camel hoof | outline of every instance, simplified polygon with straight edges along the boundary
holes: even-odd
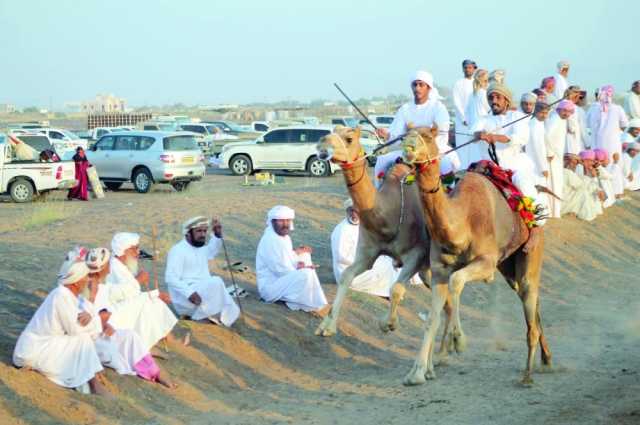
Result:
[[[521,382],[521,384],[525,387],[532,387],[534,383],[534,382],[531,376],[527,372],[523,378]]]
[[[385,333],[392,331],[395,331],[398,327],[399,322],[397,318],[393,319],[385,319],[380,321],[379,324],[380,329]]]
[[[436,378],[436,374],[434,370],[428,370],[425,374],[425,379],[428,380],[435,380]]]
[[[537,367],[536,372],[541,373],[551,373],[555,372],[555,370],[552,366],[550,362],[549,364],[542,364]]]
[[[414,386],[421,385],[426,383],[426,379],[424,371],[414,365],[409,373],[405,377],[403,380],[403,385],[408,386]]]
[[[330,316],[326,316],[316,330],[314,335],[319,336],[327,337],[334,336],[337,332],[336,327],[336,323],[332,320]]]
[[[467,346],[466,337],[464,334],[460,333],[458,334],[453,336],[453,342],[455,349],[456,352],[459,353],[466,351]]]

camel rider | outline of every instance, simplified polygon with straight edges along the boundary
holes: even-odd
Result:
[[[436,140],[441,154],[451,148],[448,146],[449,115],[434,84],[433,77],[429,72],[420,70],[416,72],[411,81],[411,88],[414,100],[401,106],[397,112],[392,123],[388,129],[380,128],[377,131],[378,136],[388,140],[393,139],[407,132],[410,127],[430,127],[436,124],[440,133]],[[398,142],[391,152],[378,157],[375,168],[375,177],[383,175],[386,171],[401,155],[400,145]],[[457,171],[460,165],[460,161],[456,153],[452,152],[441,160],[441,170],[452,171]],[[376,178],[376,188],[382,184],[382,179]]]
[[[511,110],[513,103],[511,91],[506,85],[498,83],[492,83],[487,90],[487,97],[492,113],[478,121],[473,129],[475,137],[479,139],[481,159],[490,159],[488,149],[490,144],[495,146],[497,157],[500,167],[514,171],[513,182],[525,196],[531,197],[538,203],[546,207],[545,197],[539,195],[535,185],[541,183],[537,180],[534,171],[535,167],[531,160],[521,149],[527,144],[529,137],[529,123],[527,119],[523,119],[504,128],[504,126],[524,117],[522,112],[515,110]],[[537,239],[536,235],[538,228],[534,227],[528,243],[528,248],[531,248]],[[543,224],[541,220],[538,224]]]

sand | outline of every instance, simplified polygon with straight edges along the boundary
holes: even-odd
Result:
[[[64,193],[51,197],[47,203],[22,204],[0,203],[0,424],[151,424],[281,424],[351,424],[386,423],[483,424],[544,423],[566,424],[640,423],[640,315],[638,289],[640,236],[639,193],[588,225],[571,217],[549,222],[541,294],[543,324],[554,356],[555,372],[535,375],[533,388],[523,388],[519,382],[526,358],[525,327],[520,301],[500,277],[493,284],[468,284],[462,296],[462,323],[468,338],[468,350],[436,368],[437,379],[419,387],[402,387],[402,378],[409,370],[424,331],[416,313],[430,309],[430,295],[421,287],[411,287],[400,310],[401,329],[384,335],[375,324],[388,305],[383,299],[351,292],[339,325],[339,336],[325,340],[312,334],[319,321],[306,313],[289,311],[282,305],[268,305],[258,301],[254,273],[255,249],[264,228],[265,212],[276,203],[295,207],[297,216],[294,243],[311,244],[327,297],[332,301],[336,288],[331,268],[329,234],[342,215],[340,208],[346,192],[341,175],[318,179],[288,175],[283,185],[268,187],[242,187],[242,179],[215,173],[183,193],[176,193],[168,186],[158,186],[151,194],[139,195],[128,186],[118,192],[106,192],[106,199],[84,203],[62,201]],[[179,338],[192,331],[191,345],[170,344],[169,360],[159,360],[160,365],[180,386],[174,392],[136,378],[106,372],[113,399],[83,395],[58,387],[34,371],[16,370],[10,363],[15,340],[52,285],[65,251],[77,244],[108,247],[114,231],[133,231],[143,233],[143,245],[150,249],[151,224],[158,224],[162,256],[179,237],[179,222],[199,213],[222,218],[231,260],[244,262],[251,270],[235,275],[252,296],[242,301],[245,320],[228,329],[202,323],[181,322],[174,332]],[[212,262],[212,270],[229,282],[222,257]],[[56,221],[46,224],[32,216],[47,217],[48,209],[56,209]],[[159,263],[161,287],[165,258]]]

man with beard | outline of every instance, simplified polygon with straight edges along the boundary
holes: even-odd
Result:
[[[96,378],[96,374],[103,370],[91,333],[93,328],[91,322],[98,319],[79,309],[79,295],[85,291],[88,281],[89,270],[84,260],[84,253],[76,250],[69,252],[57,276],[57,287],[51,291],[39,307],[18,339],[13,354],[14,366],[31,368],[41,373],[58,385],[69,388],[75,388],[80,391],[103,395],[108,393]]]
[[[626,95],[624,99],[624,109],[626,113],[630,119],[640,119],[640,80],[633,83],[630,91]]]
[[[323,317],[328,313],[330,307],[326,299],[310,256],[312,249],[306,245],[294,249],[289,234],[293,228],[294,210],[285,206],[275,206],[268,212],[266,222],[267,226],[259,243],[256,256],[256,263],[257,285],[261,298],[268,303],[283,301],[291,310],[302,310]]]
[[[81,304],[81,308],[96,318],[92,322],[94,329],[92,334],[100,360],[104,366],[114,369],[120,375],[136,375],[148,381],[156,382],[171,389],[176,386],[161,375],[160,369],[150,353],[146,350],[141,338],[136,332],[130,329],[115,329],[109,322],[112,310],[108,298],[108,288],[104,283],[109,271],[110,252],[105,248],[98,248],[88,251],[85,261],[89,270],[89,293]]]
[[[359,214],[353,207],[353,201],[349,198],[343,203],[346,210],[346,218],[336,226],[331,235],[331,242],[333,266],[333,270],[336,281],[338,284],[345,269],[352,264],[355,260],[359,235]],[[351,285],[351,289],[382,297],[389,297],[391,287],[396,282],[399,272],[394,267],[392,258],[384,255],[378,257],[370,269],[355,277]]]
[[[577,166],[581,160],[579,156],[568,152],[564,156],[564,165],[562,215],[573,213],[578,218],[582,220],[591,221],[597,217],[602,211],[601,202],[599,196],[599,189],[595,180],[576,173]]]
[[[109,291],[109,301],[113,309],[109,322],[115,329],[133,329],[142,339],[146,350],[149,351],[161,339],[167,337],[177,322],[176,318],[167,305],[171,300],[167,293],[156,290],[142,292],[141,285],[148,289],[149,281],[149,274],[138,265],[140,235],[133,233],[120,232],[114,235],[112,242],[112,257],[109,262],[110,272],[106,280]]]
[[[549,164],[549,176],[547,180],[547,186],[561,199],[564,186],[563,179],[564,174],[563,167],[563,158],[566,147],[568,125],[567,120],[575,111],[575,106],[570,100],[564,99],[557,105],[556,109],[545,123],[545,140],[547,157]],[[562,206],[560,200],[553,196],[548,196],[550,205],[549,216],[553,218],[560,218]]]
[[[240,310],[228,292],[221,278],[211,275],[209,271],[209,261],[215,258],[222,246],[222,225],[216,220],[211,220],[213,236],[207,244],[207,238],[209,230],[209,221],[206,217],[198,216],[185,221],[182,228],[184,238],[178,243],[172,247],[168,254],[165,278],[173,304],[178,314],[188,316],[193,320],[207,319],[213,323],[221,323],[227,327],[232,325],[239,316]]]

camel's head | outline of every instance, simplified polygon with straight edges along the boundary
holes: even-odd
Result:
[[[336,163],[345,164],[353,164],[355,161],[364,156],[364,151],[360,143],[360,128],[351,128],[340,126],[336,126],[333,133],[323,137],[317,145],[318,157],[324,160],[329,160]]]
[[[424,164],[437,161],[439,153],[439,150],[436,141],[438,134],[438,129],[436,125],[432,127],[422,127],[410,129],[404,138],[402,143],[403,151],[403,158],[406,163],[411,164]]]

